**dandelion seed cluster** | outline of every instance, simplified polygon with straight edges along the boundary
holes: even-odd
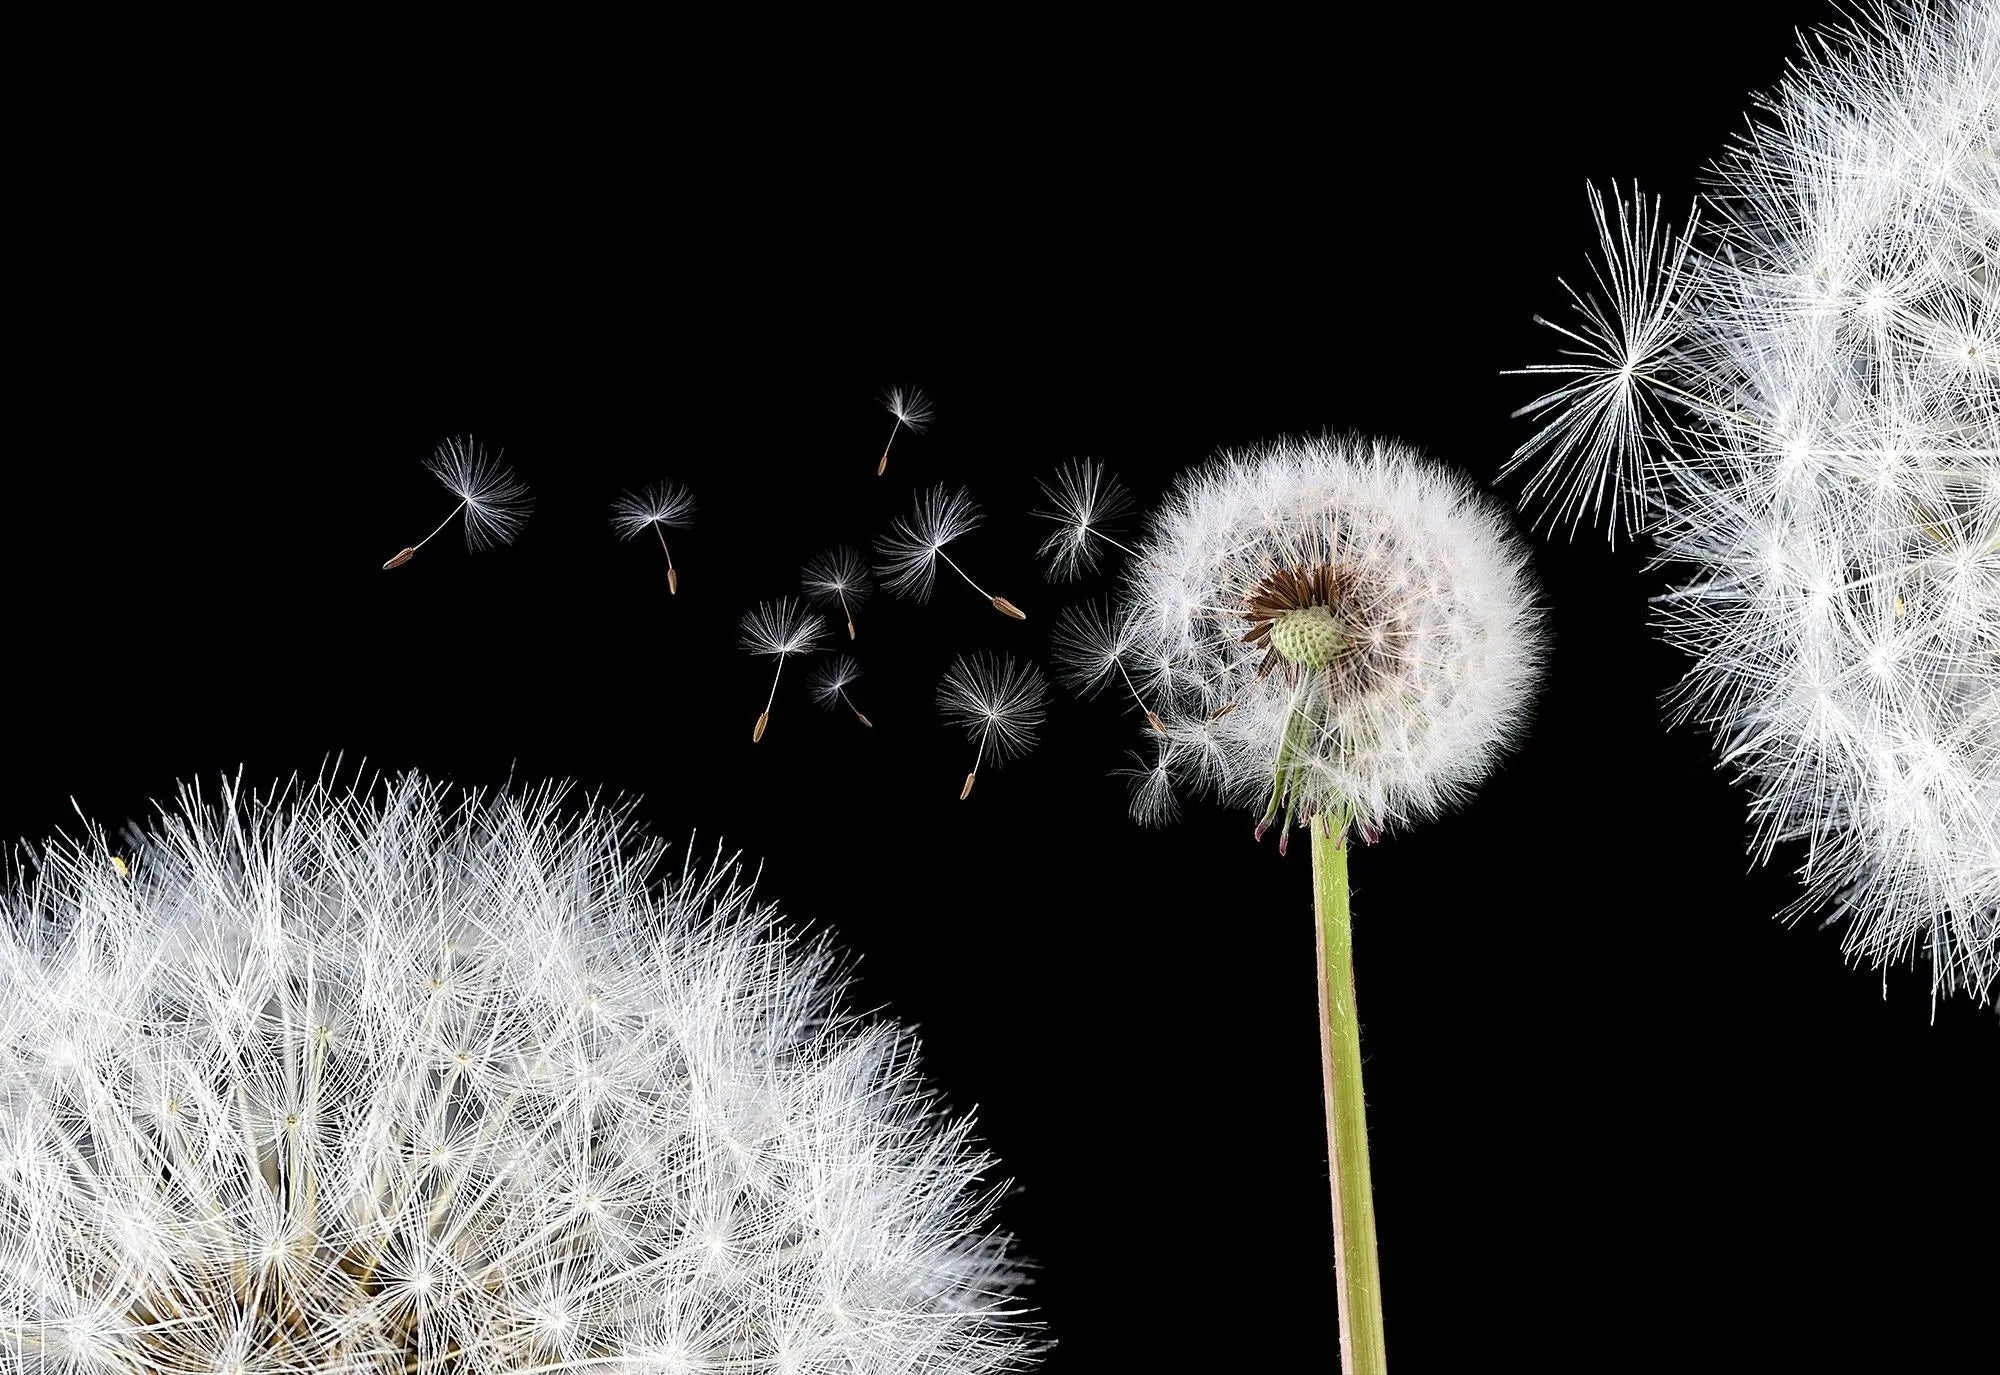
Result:
[[[1030,1343],[1010,1298],[1021,1277],[988,1221],[987,1161],[919,1081],[910,1034],[842,1011],[842,971],[824,946],[794,943],[726,863],[651,882],[660,854],[618,809],[570,806],[552,789],[517,797],[458,797],[416,778],[361,794],[323,783],[261,800],[231,790],[216,807],[189,793],[142,838],[122,874],[96,838],[50,846],[8,894],[0,945],[0,1055],[0,1348],[11,1368],[63,1372],[463,1373],[992,1372],[1019,1368]]]
[[[1296,817],[1354,824],[1367,834],[1434,814],[1460,798],[1484,775],[1518,724],[1536,680],[1541,641],[1524,551],[1496,510],[1465,482],[1399,444],[1356,439],[1304,438],[1228,455],[1185,478],[1168,498],[1127,572],[1116,615],[1079,618],[1067,627],[1064,660],[1085,680],[1122,672],[1159,722],[1156,766],[1142,770],[1134,808],[1143,821],[1161,819],[1173,810],[1168,778],[1179,777],[1234,803],[1283,804]]]
[[[1694,658],[1675,711],[1715,730],[1724,762],[1751,787],[1760,858],[1781,842],[1800,842],[1804,891],[1796,909],[1844,917],[1848,951],[1879,966],[1925,958],[1936,989],[1987,995],[2000,971],[2000,3],[1894,5],[1840,33],[1820,33],[1721,164],[1700,224],[1678,238],[1662,232],[1657,206],[1597,207],[1604,254],[1596,291],[1579,291],[1567,360],[1533,369],[1564,380],[1531,408],[1548,421],[1517,457],[1542,463],[1529,488],[1568,512],[1608,506],[1653,536],[1678,585],[1661,603],[1664,635]]]

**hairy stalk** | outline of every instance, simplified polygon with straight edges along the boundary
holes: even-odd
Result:
[[[1386,1367],[1376,1234],[1369,1166],[1358,1021],[1354,994],[1346,828],[1339,817],[1316,817],[1310,826],[1317,928],[1316,943],[1320,998],[1322,1064],[1330,1163],[1343,1375],[1379,1375]]]

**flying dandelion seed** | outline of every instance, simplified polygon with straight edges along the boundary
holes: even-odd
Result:
[[[619,537],[625,540],[636,538],[649,529],[654,532],[665,558],[670,595],[678,595],[678,574],[663,531],[668,528],[684,529],[692,526],[696,503],[691,491],[679,483],[662,481],[639,491],[621,494],[612,505],[612,523]]]
[[[1046,716],[1047,680],[1036,666],[1009,656],[981,653],[955,657],[941,680],[937,700],[944,720],[965,730],[978,746],[972,768],[966,776],[959,799],[969,799],[979,770],[989,756],[996,766],[1033,749]]]
[[[1138,652],[1138,628],[1105,602],[1090,602],[1062,611],[1051,635],[1051,655],[1059,675],[1083,696],[1093,697],[1115,677],[1155,731],[1163,736],[1167,730],[1159,715],[1147,706],[1127,667],[1126,660]]]
[[[921,603],[928,600],[934,585],[937,566],[941,560],[995,609],[1016,620],[1026,620],[1025,614],[1008,599],[990,594],[976,582],[945,552],[947,545],[976,529],[984,517],[966,490],[939,484],[916,494],[913,515],[895,517],[889,531],[876,539],[875,548],[880,561],[876,570],[890,591]]]
[[[1660,230],[1658,206],[1592,203],[1600,244],[1597,292],[1576,294],[1568,360],[1534,369],[1566,380],[1525,409],[1544,423],[1514,459],[1540,461],[1524,495],[1556,518],[1589,516],[1649,536],[1676,583],[1657,603],[1661,635],[1693,659],[1670,714],[1713,731],[1721,760],[1750,788],[1756,860],[1796,844],[1802,894],[1783,914],[1841,920],[1845,953],[1876,967],[1928,963],[1933,997],[1963,989],[1984,1001],[2000,976],[2000,297],[1995,92],[2000,90],[2000,4],[1894,4],[1817,34],[1720,165],[1701,219],[1676,238]]]
[[[462,517],[467,548],[474,552],[511,543],[533,507],[527,486],[508,467],[470,436],[459,436],[445,439],[425,462],[426,468],[459,502],[432,532],[384,562],[385,571],[404,565],[454,520]]]
[[[1148,827],[1164,826],[1178,819],[1181,813],[1179,799],[1174,786],[1174,752],[1178,747],[1163,737],[1155,741],[1151,759],[1137,751],[1130,753],[1128,766],[1116,772],[1131,782],[1131,814],[1138,824]]]
[[[886,472],[890,448],[898,432],[904,428],[913,433],[922,433],[930,424],[934,413],[933,406],[926,394],[918,387],[891,387],[881,398],[882,405],[894,416],[894,423],[878,464],[878,477]]]
[[[1134,512],[1135,506],[1127,490],[1099,459],[1081,459],[1059,466],[1052,480],[1038,481],[1049,507],[1030,513],[1056,526],[1041,544],[1037,555],[1047,563],[1047,577],[1052,581],[1070,581],[1098,570],[1105,548],[1114,549],[1131,557],[1134,551],[1117,536],[1123,533],[1121,523]]]
[[[743,616],[740,625],[740,647],[752,655],[772,658],[776,661],[770,693],[765,708],[756,721],[753,731],[753,743],[760,742],[767,727],[784,663],[790,657],[813,653],[820,648],[827,631],[826,623],[797,599],[787,597],[772,601],[765,601]]]
[[[1688,289],[1687,260],[1693,229],[1674,235],[1663,221],[1659,200],[1615,200],[1615,228],[1602,195],[1591,187],[1590,202],[1603,250],[1602,263],[1592,264],[1595,292],[1563,284],[1580,317],[1569,327],[1537,315],[1536,321],[1569,339],[1564,362],[1532,365],[1517,372],[1568,379],[1514,414],[1551,417],[1546,425],[1518,449],[1501,471],[1505,477],[1543,453],[1550,459],[1531,474],[1524,493],[1553,515],[1568,511],[1573,523],[1587,514],[1605,520],[1613,534],[1643,523],[1651,494],[1649,454],[1670,441],[1676,425],[1657,386],[1679,343],[1674,321]]]
[[[127,876],[104,865],[101,837],[51,843],[0,894],[0,1315],[0,1354],[9,1369],[60,1375],[497,1375],[507,1372],[1017,1372],[1031,1363],[1035,1334],[1014,1297],[1023,1275],[992,1219],[991,1162],[919,1075],[912,1032],[853,1014],[838,953],[791,936],[727,858],[669,864],[622,807],[575,802],[553,787],[514,796],[467,795],[407,777],[362,790],[323,781],[260,798],[230,786],[216,807],[191,789],[139,838]]]
[[[874,588],[867,564],[860,551],[849,546],[840,546],[820,553],[805,564],[801,573],[802,586],[807,599],[817,605],[828,606],[839,605],[851,641],[857,637],[853,609],[865,602]]]
[[[861,673],[860,666],[853,656],[842,653],[834,656],[828,661],[815,668],[809,678],[809,688],[815,700],[828,709],[836,709],[843,706],[865,727],[872,727],[873,721],[855,705],[847,693],[847,688],[858,679]]]

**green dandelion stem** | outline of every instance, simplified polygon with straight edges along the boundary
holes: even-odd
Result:
[[[1274,766],[1272,787],[1264,813],[1257,827],[1257,833],[1260,837],[1278,815],[1282,805],[1284,812],[1284,825],[1281,831],[1288,831],[1292,823],[1298,798],[1295,783],[1295,776],[1299,762],[1308,755],[1312,722],[1309,714],[1295,707],[1288,714]]]
[[[1330,1163],[1343,1375],[1380,1375],[1386,1367],[1375,1222],[1370,1177],[1358,1022],[1354,993],[1348,866],[1344,816],[1315,816],[1310,827],[1317,931],[1316,946],[1319,979],[1323,1078]]]

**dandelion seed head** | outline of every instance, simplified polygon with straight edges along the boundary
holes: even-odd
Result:
[[[1264,804],[1282,763],[1300,816],[1340,816],[1373,832],[1428,817],[1459,801],[1484,776],[1522,719],[1537,676],[1542,642],[1524,550],[1492,507],[1469,484],[1397,443],[1356,439],[1290,438],[1222,458],[1184,479],[1163,507],[1127,574],[1116,619],[1098,623],[1082,655],[1115,649],[1164,726],[1162,771],[1232,802]],[[1143,790],[1137,804],[1142,817],[1161,810]]]
[[[669,869],[623,808],[574,803],[556,789],[466,797],[411,777],[360,792],[322,782],[259,798],[230,787],[216,806],[190,790],[139,839],[132,878],[109,874],[99,844],[51,844],[6,894],[0,934],[0,1049],[10,1068],[0,1087],[0,1350],[17,1369],[431,1375],[571,1368],[775,1373],[788,1350],[805,1369],[1007,1371],[1025,1366],[1031,1337],[1012,1298],[1021,1274],[988,1218],[987,1159],[918,1077],[911,1034],[846,1011],[841,963],[825,946],[795,942],[727,861]]]
[[[429,472],[462,503],[463,528],[468,548],[475,552],[512,543],[533,507],[528,487],[501,458],[471,436],[452,436],[441,442],[424,464]]]
[[[1652,341],[1626,412],[1603,402],[1605,379],[1590,374],[1535,404],[1552,418],[1527,448],[1544,461],[1529,490],[1565,509],[1620,479],[1648,494],[1639,518],[1677,584],[1658,606],[1663,635],[1693,658],[1672,713],[1713,731],[1725,765],[1749,787],[1759,859],[1788,844],[1800,858],[1803,894],[1791,911],[1843,917],[1848,953],[1874,966],[1922,960],[1937,991],[1988,995],[2000,973],[2000,737],[2000,358],[1989,348],[2000,316],[2000,124],[2000,5],[1896,4],[1810,39],[1803,55],[1718,165],[1703,221],[1670,258],[1627,253],[1632,288],[1597,317],[1606,330]]]
[[[674,481],[661,481],[639,490],[621,494],[612,505],[612,523],[619,538],[629,540],[656,528],[687,528],[693,524],[696,504],[692,491],[684,485]]]

